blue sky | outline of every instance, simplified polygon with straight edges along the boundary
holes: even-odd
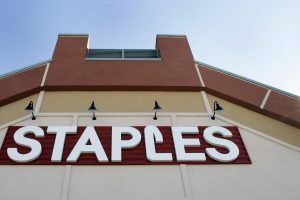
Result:
[[[154,48],[156,34],[183,34],[187,35],[195,59],[200,61],[255,80],[295,94],[300,95],[300,1],[283,0],[279,1],[273,0],[253,0],[249,1],[237,0],[205,1],[201,0],[193,1],[160,0],[136,1],[131,0],[121,1],[90,1],[58,0],[44,1],[39,0],[15,1],[0,1],[0,74],[6,73],[22,67],[46,60],[51,58],[56,41],[58,33],[90,33],[90,47],[95,48]]]

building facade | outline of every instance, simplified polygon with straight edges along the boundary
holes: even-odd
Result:
[[[181,35],[157,35],[155,49],[150,50],[120,49],[89,49],[89,35],[74,35],[65,34],[59,35],[52,59],[0,76],[0,199],[78,200],[83,199],[152,199],[189,200],[198,199],[300,199],[300,97],[194,60],[186,37]],[[218,144],[209,139],[209,126],[221,131],[223,138],[227,137],[222,128],[230,131],[233,147],[228,144]],[[182,132],[187,132],[191,134],[188,138],[192,139],[192,129],[196,130],[193,142],[181,138],[185,144],[186,157],[180,157],[176,127],[181,127]],[[59,146],[58,127],[75,127],[77,136],[76,141],[71,142],[72,135],[65,134],[64,143]],[[113,155],[117,145],[115,135],[121,126],[126,134],[137,129],[141,135],[138,142],[133,143],[137,134],[132,133],[130,137],[120,136],[119,146],[121,153]],[[90,136],[81,146],[81,153],[72,160],[71,154],[85,133],[87,127],[91,127]],[[40,141],[34,144],[27,141],[27,146],[24,138],[16,136],[22,129],[33,141]],[[91,139],[95,129],[101,142],[94,150],[90,149],[99,139]],[[157,113],[157,120],[153,119],[156,100],[163,111]],[[61,158],[55,159],[54,153],[61,146]],[[40,147],[40,151],[31,157],[24,158]],[[157,149],[156,153],[149,150],[152,143]],[[218,146],[214,155],[207,150]],[[56,139],[49,128],[56,129]],[[238,153],[234,158],[234,147],[238,148]],[[104,138],[105,129],[110,137]],[[24,112],[25,107],[33,113]],[[218,111],[219,105],[223,112],[213,112]],[[149,127],[149,136],[145,135]],[[102,162],[100,157],[108,159]],[[123,157],[118,161],[118,155]],[[207,158],[201,160],[200,156]],[[14,153],[9,153],[14,148]]]

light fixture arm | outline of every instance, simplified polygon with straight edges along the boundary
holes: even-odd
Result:
[[[157,112],[155,112],[155,116],[152,118],[155,120],[157,120]]]
[[[210,118],[213,120],[215,120],[215,113],[218,112],[222,112],[220,111],[224,110],[217,101],[214,101],[213,108],[214,112],[212,117]]]
[[[153,118],[155,120],[159,119],[157,117],[157,112],[160,112],[162,109],[159,105],[158,101],[155,100],[154,105],[153,112],[154,110],[155,114]]]
[[[215,114],[217,101],[214,101],[214,105],[213,108],[214,112],[212,117],[210,118],[213,120],[215,120]]]
[[[36,120],[36,118],[34,114],[34,112],[30,113],[32,114],[32,120]]]
[[[215,120],[215,112],[214,112],[212,117],[210,118],[213,120]]]
[[[96,120],[97,119],[95,114],[97,111],[97,107],[96,109],[95,103],[93,100],[92,103],[89,108],[88,110],[93,113],[93,115],[92,120]]]
[[[216,110],[216,107],[217,101],[214,101],[214,114]]]
[[[34,110],[33,101],[30,101],[26,108],[25,109],[26,111],[31,113],[32,117],[31,119],[34,120],[37,118],[34,116]]]

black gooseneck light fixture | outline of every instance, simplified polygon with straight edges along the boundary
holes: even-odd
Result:
[[[33,101],[30,101],[30,102],[25,109],[26,111],[32,114],[32,120],[36,120],[36,116],[35,118],[34,114]]]
[[[224,110],[217,101],[214,101],[214,113],[212,117],[210,118],[213,120],[215,120],[215,113],[218,112],[219,112]]]
[[[155,113],[154,117],[152,118],[155,120],[157,120],[157,112],[161,112],[162,109],[159,105],[157,101],[155,101],[155,104],[153,110]]]
[[[93,113],[93,118],[91,119],[96,120],[97,119],[95,115],[95,114],[97,110],[95,106],[94,100],[88,110]]]

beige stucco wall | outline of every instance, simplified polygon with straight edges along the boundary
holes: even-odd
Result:
[[[38,94],[34,94],[36,95],[33,95],[15,102],[9,104],[4,106],[0,107],[0,126],[8,122],[10,122],[16,119],[29,114],[24,110],[31,100],[32,102],[33,100],[34,106],[38,97]]]
[[[184,200],[184,188],[182,187],[182,183],[179,165],[169,166],[154,166],[149,165],[147,166],[74,166],[72,169],[72,176],[70,186],[70,199],[75,200],[90,199],[88,200],[107,199],[112,199],[117,200],[117,199],[140,200],[156,200],[160,199],[165,200]]]
[[[65,166],[15,166],[9,165],[7,166],[0,166],[0,181],[1,185],[0,190],[0,199],[7,200],[59,200],[61,192],[63,182],[64,172]]]
[[[300,165],[300,153],[282,146],[272,141],[263,138],[243,129],[239,129],[247,149],[252,161],[252,165],[208,165],[204,166],[188,165],[188,171],[191,183],[192,191],[194,199],[221,199],[225,200],[242,199],[251,199],[262,200],[266,199],[279,200],[286,199],[293,200],[300,199],[299,185],[300,183],[300,173],[299,169]]]
[[[206,112],[202,97],[200,92],[153,92],[133,91],[99,92],[82,92],[77,91],[73,92],[46,92],[44,98],[41,108],[41,112],[89,112],[87,111],[93,99],[99,112],[152,112],[154,105],[154,101],[157,100],[162,108],[164,112]]]
[[[248,109],[236,105],[229,102],[213,96],[211,95],[207,95],[212,109],[213,107],[213,103],[215,100],[225,109],[221,112],[217,114],[221,114],[220,115],[247,126],[254,129],[265,133],[280,140],[284,141],[290,144],[300,147],[300,129],[281,122],[266,116],[257,113]]]

